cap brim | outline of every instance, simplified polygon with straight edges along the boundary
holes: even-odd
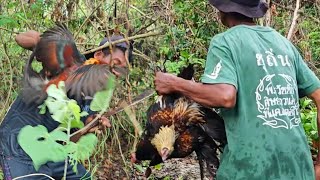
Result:
[[[87,54],[84,55],[87,60],[91,58],[94,58],[94,52]]]
[[[229,0],[209,0],[209,2],[219,10],[223,12],[229,13],[230,12],[236,12],[251,18],[259,18],[263,17],[266,13],[268,9],[268,7],[266,3],[262,2],[259,3],[258,6],[252,7],[242,5]]]
[[[99,44],[99,47],[105,44],[106,43],[112,41],[110,42],[114,42],[118,40],[124,39],[124,37],[120,35],[115,35],[111,36],[110,41],[109,40],[106,36]],[[120,42],[122,43],[118,43],[114,46],[118,47],[127,48],[128,46],[126,42]],[[94,53],[96,52],[93,52],[85,55],[86,59],[94,58]]]

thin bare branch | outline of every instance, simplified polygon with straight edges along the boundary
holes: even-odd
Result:
[[[300,7],[300,0],[297,0],[296,2],[296,6],[293,17],[292,23],[288,34],[287,37],[288,40],[291,40],[292,36],[296,26],[297,20],[299,16],[298,12]]]
[[[149,32],[151,33],[142,34],[130,37],[126,38],[128,39],[123,39],[115,41],[111,43],[108,42],[104,44],[104,45],[90,50],[82,53],[83,54],[87,54],[98,51],[111,45],[114,45],[118,43],[125,42],[128,40],[129,41],[131,40],[143,38],[152,36],[156,36],[162,34],[159,32]]]
[[[77,38],[77,37],[80,32],[82,28],[88,21],[95,11],[101,6],[102,2],[100,2],[92,11],[90,15],[88,16],[87,17],[83,23],[81,25],[78,30],[75,34],[74,36],[76,40]]]
[[[13,70],[11,62],[7,51],[6,44],[4,42],[3,38],[1,38],[2,44],[3,42],[4,50],[4,54],[8,62],[10,70],[10,83],[8,91],[7,91],[8,93],[6,97],[6,99],[4,103],[4,107],[11,106],[6,104],[9,104],[9,102],[11,95],[13,87]],[[4,108],[1,110],[0,117],[3,117],[4,113],[7,109],[8,108]]]
[[[29,29],[32,29],[31,25],[27,22],[27,17],[24,5],[24,1],[23,0],[19,1],[21,2],[21,5],[24,13],[25,19],[26,20],[24,20],[27,25]]]
[[[146,29],[156,22],[159,18],[158,16],[157,18],[153,20],[148,24],[139,29],[138,31],[133,34],[138,34],[144,30],[145,29]]]
[[[0,29],[10,32],[10,33],[19,34],[19,32],[16,32],[12,30],[6,29],[8,28],[0,27]]]
[[[142,53],[137,52],[135,51],[137,50],[133,51],[133,55],[136,56],[138,56],[144,59],[149,62],[153,61],[149,58],[149,57]]]
[[[305,17],[310,19],[319,24],[320,24],[320,20],[317,18],[304,13],[304,11],[300,9],[299,11],[298,9],[298,13]],[[288,7],[278,3],[273,2],[274,6],[275,4],[276,6],[286,10],[295,11],[295,9]]]

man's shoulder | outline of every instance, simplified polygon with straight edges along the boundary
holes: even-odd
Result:
[[[234,42],[238,42],[243,41],[248,42],[248,40],[252,40],[256,39],[256,41],[262,40],[261,39],[261,38],[254,38],[256,37],[263,36],[263,38],[262,39],[266,39],[270,38],[275,39],[286,42],[290,44],[290,42],[283,36],[274,29],[270,27],[261,26],[255,25],[257,26],[240,25],[232,27],[224,32],[217,34],[211,39],[211,44],[228,45],[234,45],[238,44]],[[256,32],[258,36],[253,36]]]
[[[231,28],[230,28],[224,32],[218,34],[213,37],[216,38],[223,38],[233,36],[243,37],[241,36],[238,35],[243,35],[254,32],[276,33],[280,35],[281,36],[277,31],[270,27],[262,26],[255,25],[255,26],[242,25],[238,25]]]

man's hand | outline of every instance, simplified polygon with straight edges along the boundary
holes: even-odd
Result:
[[[110,123],[109,119],[103,116],[99,118],[99,124],[97,126],[93,127],[86,132],[87,133],[94,133],[94,132],[99,134],[105,131],[107,129],[105,128],[110,128],[111,127],[111,123]],[[90,115],[87,119],[86,118],[85,125],[89,124],[92,120],[96,118],[96,117],[95,113],[94,115]]]
[[[36,31],[31,30],[26,32],[18,34],[15,38],[16,41],[18,45],[24,48],[29,50],[33,50],[33,49],[39,41],[40,39],[40,33]]]
[[[78,133],[76,134],[71,137],[71,141],[76,143],[79,140],[81,136],[86,134],[89,133],[97,133],[99,134],[105,131],[106,129],[111,127],[111,124],[108,118],[102,116],[102,117],[99,118],[98,125],[95,126],[84,132]],[[92,120],[94,120],[97,115],[98,114],[93,114],[88,117],[85,122],[85,125],[89,124]]]
[[[178,84],[178,79],[180,78],[171,74],[159,72],[156,72],[155,81],[154,79],[155,88],[158,94],[162,95],[165,94],[169,94],[173,92],[174,92],[174,87],[177,82]]]

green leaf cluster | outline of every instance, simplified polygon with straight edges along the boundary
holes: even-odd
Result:
[[[205,64],[206,55],[209,47],[210,40],[216,33],[221,32],[222,29],[212,16],[208,16],[208,14],[212,14],[212,8],[208,6],[208,2],[206,2],[199,0],[191,1],[187,3],[181,0],[176,0],[173,5],[173,10],[175,14],[175,20],[173,25],[167,27],[167,31],[165,35],[160,44],[160,50],[161,60],[166,63],[164,65],[167,71],[171,73],[178,74],[183,68],[188,66],[189,64],[193,64],[195,68],[200,74],[196,74],[195,78],[199,77],[204,68]]]
[[[83,116],[88,116],[87,112],[81,110],[76,101],[68,98],[65,91],[65,86],[63,80],[57,85],[50,85],[47,89],[48,98],[45,100],[44,104],[40,106],[40,113],[43,114],[48,110],[54,120],[60,123],[60,127],[49,133],[45,126],[40,125],[33,127],[28,125],[22,128],[18,136],[18,142],[24,151],[29,155],[33,162],[35,169],[38,170],[41,166],[49,161],[56,162],[60,162],[68,158],[71,165],[73,165],[73,170],[76,171],[77,163],[88,159],[94,151],[98,141],[96,136],[93,134],[87,134],[81,137],[77,143],[70,141],[70,130],[73,128],[82,128],[84,125],[80,118]],[[105,90],[96,93],[90,107],[93,111],[105,111],[109,106],[114,87],[114,79],[110,78],[105,89]]]
[[[110,76],[107,81],[106,86],[104,89],[104,90],[97,92],[94,96],[93,100],[90,105],[90,109],[93,111],[101,111],[105,112],[109,106],[113,93],[115,86],[115,80],[114,76]]]
[[[48,109],[51,114],[52,118],[56,121],[59,122],[61,127],[68,128],[68,125],[70,122],[70,126],[69,128],[82,128],[84,125],[81,119],[82,116],[86,116],[89,114],[86,112],[81,112],[81,110],[76,101],[68,98],[66,95],[65,90],[65,86],[63,81],[59,82],[58,87],[55,85],[50,85],[47,89],[48,98],[46,99],[44,104]],[[44,106],[41,107],[42,112],[43,114]]]
[[[60,162],[65,160],[68,156],[70,161],[74,166],[76,171],[76,165],[78,161],[84,160],[88,159],[93,152],[95,147],[97,143],[97,137],[93,134],[89,134],[82,136],[77,143],[70,142],[67,134],[60,130],[55,130],[49,133],[45,126],[40,125],[33,127],[27,124],[20,132],[18,136],[18,142],[24,151],[29,155],[33,162],[35,169],[38,170],[40,166],[50,161],[55,162]]]
[[[303,126],[307,137],[310,144],[312,144],[313,141],[317,141],[319,139],[318,135],[317,122],[317,109],[315,105],[313,104],[312,100],[308,99],[309,98],[305,98],[300,100],[301,111],[300,115]]]
[[[50,133],[47,130],[45,126],[39,125],[35,127],[29,125],[22,128],[18,136],[18,142],[24,151],[29,155],[33,162],[35,169],[38,170],[40,166],[44,164],[49,161],[58,162],[63,161],[67,157],[67,153],[64,146],[57,142],[67,142],[68,138],[67,134],[61,131],[57,130]]]

